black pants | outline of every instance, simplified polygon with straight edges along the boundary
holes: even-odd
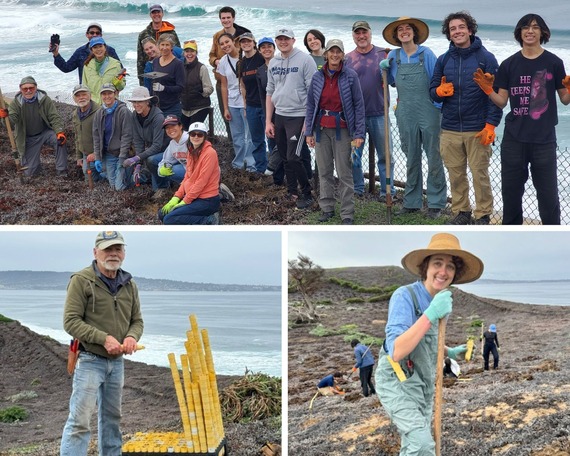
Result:
[[[288,117],[275,114],[275,139],[278,150],[283,162],[286,176],[288,193],[298,195],[298,188],[299,186],[302,196],[311,196],[311,187],[306,168],[303,163],[302,158],[302,154],[296,155],[299,140],[304,141],[301,145],[305,144],[304,137],[301,137],[304,121],[304,117]]]
[[[369,365],[371,366],[361,367],[359,371],[360,373],[360,380],[362,388],[363,394],[366,398],[371,394],[376,394],[375,388],[372,382],[372,377],[373,365]]]
[[[493,344],[487,345],[487,343],[484,347],[483,353],[484,361],[484,368],[485,370],[489,370],[489,356],[491,352],[493,356],[493,368],[496,369],[498,368],[499,360],[499,354],[496,346]]]

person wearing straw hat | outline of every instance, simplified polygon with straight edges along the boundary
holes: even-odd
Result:
[[[490,324],[488,330],[483,335],[481,339],[484,340],[483,356],[484,362],[484,370],[489,370],[489,356],[492,352],[493,358],[493,369],[497,369],[499,364],[499,353],[500,347],[497,333],[497,329],[495,324]]]
[[[380,62],[380,67],[388,72],[388,80],[391,85],[395,85],[398,93],[398,103],[395,113],[399,130],[402,148],[407,158],[407,174],[403,205],[397,215],[405,215],[419,212],[423,206],[422,145],[425,151],[428,163],[427,184],[427,217],[435,219],[441,215],[441,210],[445,208],[447,200],[447,187],[443,164],[439,150],[440,118],[440,104],[432,102],[429,92],[429,87],[437,58],[431,49],[422,45],[429,37],[429,28],[426,23],[418,19],[407,17],[401,17],[386,26],[383,31],[383,37],[389,43],[400,48],[391,50],[387,58]]]
[[[468,283],[480,278],[484,267],[482,261],[475,255],[461,248],[459,240],[453,234],[439,233],[433,236],[427,248],[415,250],[404,256],[402,263],[405,270],[421,278],[416,283],[396,289],[390,300],[385,342],[381,351],[375,377],[377,394],[386,411],[396,426],[401,436],[401,455],[435,455],[435,443],[431,431],[438,339],[438,322],[452,312],[452,293],[448,288],[453,284]],[[454,360],[467,350],[465,344],[455,347],[445,347],[445,355]]]

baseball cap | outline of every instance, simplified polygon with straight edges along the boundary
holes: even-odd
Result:
[[[90,88],[85,85],[81,84],[77,84],[73,89],[73,95],[75,95],[80,92],[86,92],[91,93]]]
[[[184,50],[189,49],[191,49],[197,52],[198,50],[198,46],[196,41],[194,40],[188,40],[183,43],[183,48]]]
[[[278,29],[275,35],[276,38],[282,36],[284,36],[290,38],[295,38],[294,32],[291,29],[287,28],[281,28],[279,29]]]
[[[372,29],[367,21],[357,21],[353,24],[352,29],[353,32],[357,30],[357,29],[361,29],[361,28],[369,31]]]
[[[87,33],[91,28],[95,27],[99,29],[102,34],[102,27],[99,23],[95,22],[91,22],[88,26],[86,30]]]
[[[273,39],[269,37],[264,37],[260,39],[258,43],[258,47],[265,43],[269,43],[270,44],[274,46],[272,47],[275,47],[275,43]]]
[[[91,48],[99,44],[106,45],[106,44],[103,38],[99,36],[100,37],[95,37],[90,40],[89,43],[89,48]]]
[[[332,39],[328,41],[325,48],[325,52],[329,51],[331,48],[336,47],[338,47],[344,54],[344,46],[342,40],[338,39]]]
[[[238,36],[238,41],[240,41],[243,39],[248,39],[254,41],[255,41],[254,35],[253,34],[249,32],[246,32]]]
[[[106,91],[111,91],[116,92],[117,90],[115,86],[111,83],[104,83],[101,87],[99,92],[100,94]]]
[[[149,11],[149,12],[158,11],[156,10],[163,11],[163,9],[160,4],[154,4],[150,6]]]
[[[117,245],[118,244],[122,245],[126,245],[123,236],[117,231],[103,231],[99,233],[98,232],[95,243],[95,247],[103,250],[113,245]]]
[[[177,125],[181,124],[181,122],[177,115],[168,115],[164,120],[162,126],[163,128],[169,125]]]

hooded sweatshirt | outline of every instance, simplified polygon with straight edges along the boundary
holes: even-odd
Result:
[[[188,145],[189,133],[184,130],[179,141],[172,139],[164,152],[163,159],[159,162],[158,167],[159,169],[167,163],[173,166],[180,163],[185,165],[187,157],[188,151]]]
[[[63,318],[65,331],[73,337],[79,339],[82,347],[87,351],[108,358],[116,358],[121,355],[110,355],[104,347],[106,336],[111,335],[121,343],[129,336],[138,341],[142,335],[144,326],[140,306],[138,291],[130,273],[119,269],[117,276],[117,290],[113,295],[103,280],[94,260],[93,264],[72,275],[68,285]]]
[[[144,118],[143,125],[140,122],[137,112],[132,110],[133,143],[135,150],[135,154],[139,156],[142,161],[151,156],[162,152],[167,143],[165,140],[166,135],[162,126],[164,120],[164,116],[161,110],[157,106],[152,106],[147,117]]]
[[[305,115],[308,89],[311,83],[312,77],[317,70],[317,66],[311,56],[294,47],[288,57],[276,56],[269,62],[268,69],[267,95],[271,97],[272,103],[275,105],[275,114],[289,117],[304,117]]]

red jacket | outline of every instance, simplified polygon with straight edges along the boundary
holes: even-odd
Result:
[[[174,196],[179,198],[188,204],[198,198],[209,198],[219,194],[220,171],[217,153],[210,142],[205,140],[201,153],[197,159],[193,158],[190,151],[187,157],[186,172],[183,180]]]

